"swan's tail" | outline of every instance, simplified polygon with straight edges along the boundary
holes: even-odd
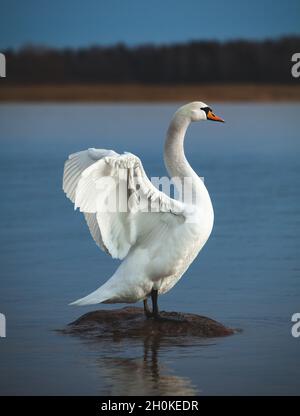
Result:
[[[107,289],[102,286],[96,290],[88,295],[73,302],[68,305],[72,305],[81,306],[87,305],[91,305],[106,302],[110,299],[111,296],[109,295]]]

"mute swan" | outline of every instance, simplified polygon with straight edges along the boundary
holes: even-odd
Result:
[[[174,115],[168,128],[164,151],[165,164],[171,178],[176,178],[178,187],[186,182],[190,184],[190,193],[188,202],[172,198],[157,189],[149,180],[138,157],[130,153],[119,154],[111,150],[97,149],[93,148],[70,155],[65,163],[63,179],[63,189],[67,196],[84,215],[92,236],[98,246],[113,257],[124,260],[106,283],[90,294],[70,304],[73,305],[88,305],[102,303],[132,303],[143,300],[145,316],[159,318],[159,314],[157,298],[171,289],[181,277],[195,258],[208,239],[213,226],[214,214],[209,194],[203,182],[194,171],[185,157],[183,144],[186,131],[190,123],[194,121],[211,120],[221,122],[225,121],[214,114],[209,106],[202,102],[193,102],[179,108]],[[152,300],[152,313],[146,303],[149,296]],[[111,209],[110,201],[119,202],[114,205],[115,209]]]

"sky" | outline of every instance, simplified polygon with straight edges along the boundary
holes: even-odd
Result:
[[[148,43],[160,44],[165,43],[183,42],[191,40],[208,39],[226,40],[240,38],[257,39],[272,38],[292,34],[300,34],[300,0],[225,0],[104,0],[0,0],[0,49],[15,48],[30,44],[42,45],[54,47],[80,47],[98,44],[109,45],[121,42],[130,46]]]

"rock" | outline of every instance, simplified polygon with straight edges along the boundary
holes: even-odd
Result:
[[[206,317],[188,313],[166,312],[161,312],[162,319],[158,320],[152,319],[146,319],[142,308],[134,307],[125,307],[121,309],[107,310],[99,310],[87,313],[82,316],[67,326],[62,332],[68,334],[102,339],[110,337],[117,339],[135,337],[161,337],[184,336],[192,336],[205,338],[226,336],[234,334],[234,330],[226,327],[220,323],[212,319]]]

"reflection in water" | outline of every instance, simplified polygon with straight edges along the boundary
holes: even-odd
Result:
[[[134,358],[122,357],[110,357],[98,359],[97,363],[101,368],[101,374],[104,379],[105,383],[108,387],[100,394],[115,395],[157,395],[161,396],[166,395],[195,395],[199,393],[192,384],[189,378],[171,374],[170,370],[160,361],[158,356],[161,345],[161,337],[148,337],[144,339],[144,353],[143,357]],[[174,339],[167,344],[174,346]],[[166,341],[163,346],[167,346]]]

